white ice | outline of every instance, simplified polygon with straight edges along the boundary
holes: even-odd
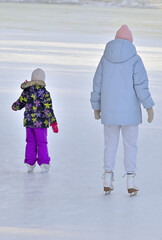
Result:
[[[0,3],[0,240],[52,240],[100,240],[130,240],[162,240],[162,103],[162,10],[120,8],[116,9],[111,8],[40,4],[26,4]],[[113,39],[116,31],[121,25],[127,23],[132,30],[135,44],[145,64],[150,82],[150,90],[155,103],[155,118],[152,124],[148,124],[145,110],[143,110],[143,123],[140,127],[138,146],[138,160],[137,183],[140,189],[138,195],[133,198],[129,197],[126,188],[124,175],[122,141],[120,141],[116,162],[115,175],[115,190],[108,196],[104,196],[101,177],[103,173],[103,127],[99,121],[95,121],[89,100],[92,87],[92,80],[96,68],[104,49],[106,42]],[[23,164],[25,148],[25,129],[23,125],[23,112],[12,112],[11,105],[21,94],[20,84],[26,79],[30,80],[30,74],[37,67],[42,67],[46,72],[46,80],[47,88],[51,93],[55,112],[59,126],[60,134],[54,134],[50,128],[48,132],[49,151],[52,165],[49,174],[41,174],[38,166],[34,174],[27,174],[25,165]]]

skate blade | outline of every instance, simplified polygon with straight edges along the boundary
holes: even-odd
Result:
[[[39,173],[44,174],[49,172],[49,170],[43,170]]]
[[[104,190],[105,194],[110,194],[113,189],[108,187],[104,187]]]
[[[137,195],[137,191],[134,191],[136,192],[130,193],[130,197],[132,197]]]
[[[29,169],[28,168],[27,173],[29,173],[29,174],[34,172],[34,169]]]
[[[128,193],[130,194],[130,197],[132,197],[136,195],[138,193],[136,192],[140,190],[133,188],[132,189],[128,189]]]
[[[35,172],[33,171],[27,171],[27,174],[31,174]]]

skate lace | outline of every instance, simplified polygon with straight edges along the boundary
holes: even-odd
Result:
[[[135,173],[126,173],[123,175],[123,179],[126,175],[133,175],[134,178],[136,175]]]
[[[114,183],[114,173],[112,172],[108,172],[111,173],[112,173],[112,180]],[[101,177],[103,180],[104,178],[104,177],[107,172],[104,172]]]

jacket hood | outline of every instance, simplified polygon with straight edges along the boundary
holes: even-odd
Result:
[[[44,81],[38,80],[36,80],[28,81],[27,80],[21,84],[21,89],[25,89],[29,87],[38,85],[44,87],[46,86]]]
[[[126,61],[133,57],[133,56],[137,54],[135,46],[129,41],[128,40],[120,39],[115,39],[117,40],[113,40],[107,43],[104,53],[104,57],[109,61],[115,63],[125,62]]]

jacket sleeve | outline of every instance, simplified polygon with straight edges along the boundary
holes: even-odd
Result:
[[[101,108],[101,88],[102,84],[103,70],[103,58],[101,58],[101,59],[98,66],[95,74],[93,80],[93,92],[91,92],[91,99],[90,99],[92,107],[95,110],[100,110]]]
[[[45,95],[44,101],[43,102],[45,111],[44,109],[44,113],[49,120],[50,124],[52,123],[56,123],[57,121],[55,116],[54,113],[52,105],[52,100],[50,96],[50,93],[47,91]]]
[[[20,110],[25,107],[25,106],[27,102],[27,100],[25,92],[23,91],[21,95],[18,100],[14,103],[13,102],[12,109],[16,111],[19,110]]]
[[[152,99],[151,95],[149,91],[148,84],[148,79],[146,71],[143,63],[140,57],[138,55],[138,58],[134,66],[133,81],[134,79],[134,87],[137,97],[143,106],[143,107],[147,109],[151,108],[154,104],[153,100]]]

